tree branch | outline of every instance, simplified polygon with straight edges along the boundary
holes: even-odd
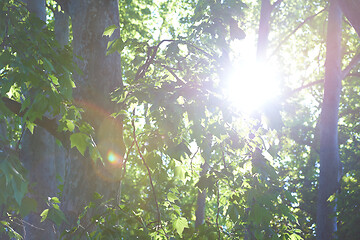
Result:
[[[342,70],[342,79],[343,79],[348,76],[350,72],[355,66],[356,65],[360,62],[360,53],[357,53],[352,59],[346,68]]]
[[[161,216],[159,208],[159,204],[158,204],[156,192],[153,183],[150,169],[145,160],[140,149],[136,136],[136,131],[134,120],[133,118],[132,123],[133,131],[133,135],[134,141],[140,157],[141,158],[143,163],[147,170],[151,187],[153,192],[155,204],[156,204],[157,214],[157,220],[166,237],[168,238],[167,234],[162,225],[161,218]],[[135,113],[135,108],[134,111]]]
[[[296,27],[296,28],[280,41],[279,45],[278,45],[270,56],[271,57],[278,51],[283,44],[285,42],[306,23],[323,12],[327,9],[327,5],[325,8],[318,12],[313,15],[312,15],[308,17]]]
[[[63,145],[66,149],[70,149],[70,140],[69,142],[70,133],[66,132],[60,132],[56,129],[58,129],[58,125],[56,119],[53,118],[51,119],[43,115],[41,119],[35,119],[34,123],[42,127],[49,132],[53,136],[61,141]],[[9,110],[20,117],[23,117],[28,109],[21,111],[21,107],[22,107],[21,103],[15,101],[6,97],[1,97],[2,102],[7,108]]]
[[[348,76],[353,76],[360,77],[360,74],[355,73],[351,74],[350,75],[350,71],[360,62],[360,53],[357,53],[352,59],[348,65],[342,70],[341,75],[342,79],[344,79]],[[294,94],[304,89],[311,87],[315,85],[324,83],[324,79],[321,79],[307,84],[293,90],[288,94],[287,94],[285,98],[291,97]]]
[[[145,74],[147,71],[149,67],[154,61],[160,45],[166,42],[176,42],[182,44],[187,45],[199,51],[205,55],[210,58],[215,59],[212,55],[208,53],[204,50],[188,42],[182,40],[178,40],[164,39],[166,40],[161,40],[156,46],[150,47],[147,55],[147,58],[145,62],[142,66],[140,66],[136,73],[135,77],[135,81],[145,76]]]
[[[216,182],[217,191],[216,195],[217,199],[217,206],[216,221],[216,226],[218,234],[218,238],[219,240],[221,239],[220,230],[219,224],[219,220],[220,206],[219,208],[220,200],[220,194],[219,185],[219,181]]]
[[[354,73],[351,73],[346,76],[351,76],[360,78],[360,73],[358,72]]]
[[[164,64],[159,63],[161,62],[154,61],[154,63],[158,63],[159,65],[165,69],[176,79],[178,83],[185,84],[185,81],[184,81],[178,77],[174,71],[169,67]]]
[[[277,6],[283,2],[283,0],[279,0],[275,1],[272,5],[272,9],[273,9]]]
[[[318,80],[304,85],[291,91],[289,94],[287,94],[286,98],[290,97],[294,94],[302,90],[313,86],[318,84],[322,84],[324,81],[324,79],[320,79],[322,80]]]
[[[360,6],[360,2],[357,0],[338,0],[340,7],[343,13],[349,21],[355,30],[359,37],[360,37],[360,20],[359,16]]]

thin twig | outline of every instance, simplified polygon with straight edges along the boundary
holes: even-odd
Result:
[[[197,149],[195,153],[190,157],[190,161],[191,171],[193,174],[193,160],[197,153],[199,152],[200,148],[201,147],[197,147]]]
[[[185,41],[181,40],[179,40],[180,43],[185,44],[195,49],[200,52],[201,52],[206,55],[206,56],[210,58],[215,59],[215,57],[209,53],[202,49],[196,46],[195,45]]]
[[[183,40],[178,40],[164,39],[166,40],[162,40],[156,45],[157,46],[149,47],[148,51],[147,58],[144,64],[140,67],[136,73],[135,77],[135,81],[145,76],[145,74],[147,71],[150,65],[153,63],[159,48],[161,44],[162,44],[166,42],[178,42],[178,43],[187,45],[201,52],[207,56],[207,57],[215,59],[212,55],[208,53],[204,50],[190,43]]]
[[[280,41],[279,45],[278,45],[270,56],[269,58],[271,58],[280,48],[283,44],[285,42],[306,23],[323,12],[327,9],[327,5],[325,8],[318,12],[313,15],[312,15],[308,17],[302,22],[291,32],[284,38]]]
[[[360,62],[360,53],[357,53],[351,60],[349,64],[342,70],[342,79],[343,79],[348,76],[350,72],[354,67],[356,65]]]
[[[177,40],[161,40],[157,45],[153,47],[149,47],[149,49],[147,59],[144,64],[144,65],[141,66],[136,73],[135,77],[135,81],[136,81],[144,76],[148,69],[150,65],[151,65],[155,58],[159,48],[162,43],[167,42],[173,42]],[[152,51],[152,55],[151,53]]]
[[[225,170],[227,168],[227,164],[226,164],[224,151],[222,151],[222,159],[224,166]]]
[[[167,70],[170,74],[174,76],[178,83],[186,84],[185,83],[185,81],[181,79],[180,80],[180,76],[179,78],[174,71],[169,67],[156,61],[153,62],[157,63],[162,67]]]
[[[130,152],[132,149],[135,143],[135,141],[133,141],[130,147],[127,152],[123,162],[122,171],[120,178],[119,185],[118,193],[117,198],[118,205],[122,204],[121,203],[121,193],[122,185],[122,181],[125,176],[126,172],[126,165]]]
[[[216,184],[217,188],[217,207],[216,222],[216,226],[218,234],[218,240],[222,239],[221,238],[219,224],[219,211],[220,213],[219,203],[220,201],[219,200],[220,196],[219,191],[219,183],[217,180]]]
[[[134,119],[132,119],[133,135],[134,141],[139,155],[142,160],[143,163],[147,170],[151,187],[153,192],[155,204],[156,204],[157,214],[157,220],[167,239],[168,239],[168,235],[167,235],[165,230],[162,225],[161,219],[161,215],[158,202],[156,192],[153,183],[150,169],[145,160],[140,149],[136,136],[136,131]],[[134,110],[134,116],[135,114],[135,108]]]
[[[344,68],[341,73],[342,79],[346,78],[348,76],[357,75],[353,74],[350,74],[350,72],[354,67],[356,65],[360,62],[360,53],[359,53],[355,55],[347,66],[347,67]],[[291,97],[294,94],[302,90],[313,86],[316,85],[324,83],[324,79],[320,79],[309,83],[293,90],[288,94],[286,94],[285,98]]]
[[[38,227],[22,219],[18,219],[21,223],[25,224],[33,228],[40,230],[45,231],[45,229]]]
[[[313,86],[319,84],[323,83],[325,81],[322,79],[320,80],[318,80],[307,84],[295,89],[290,92],[292,93],[287,94],[286,98],[291,96],[296,93],[302,90]]]

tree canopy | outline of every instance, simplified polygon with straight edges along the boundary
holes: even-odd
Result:
[[[186,0],[120,0],[0,0],[0,211],[0,239],[167,239],[358,239],[360,215],[359,85],[360,81],[359,1],[351,0],[310,1]]]

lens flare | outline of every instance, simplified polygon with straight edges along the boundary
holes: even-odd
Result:
[[[109,164],[116,165],[121,165],[122,163],[122,157],[118,154],[117,154],[114,152],[110,150],[109,150],[107,154],[107,160],[111,163]]]
[[[119,181],[122,176],[121,172],[124,164],[123,161],[124,161],[123,156],[120,151],[124,150],[120,147],[124,145],[122,138],[122,121],[111,116],[111,113],[105,110],[90,100],[86,101],[83,99],[75,99],[76,105],[81,107],[85,109],[87,113],[88,118],[102,119],[102,123],[94,122],[89,122],[92,124],[100,124],[97,127],[97,132],[96,141],[97,149],[102,157],[103,161],[92,161],[92,166],[95,172],[98,177],[105,181],[112,182]]]

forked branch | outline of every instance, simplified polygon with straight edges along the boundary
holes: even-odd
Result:
[[[156,193],[155,188],[153,184],[152,177],[150,169],[145,160],[140,149],[137,139],[136,135],[136,131],[134,119],[132,121],[133,132],[133,136],[136,148],[137,148],[138,152],[139,155],[142,160],[143,163],[147,170],[151,187],[153,192],[155,204],[156,204],[157,214],[157,221],[164,233],[168,240],[168,235],[167,235],[165,230],[162,225],[161,218],[161,216],[158,202]],[[134,112],[135,114],[135,110],[134,108]]]

